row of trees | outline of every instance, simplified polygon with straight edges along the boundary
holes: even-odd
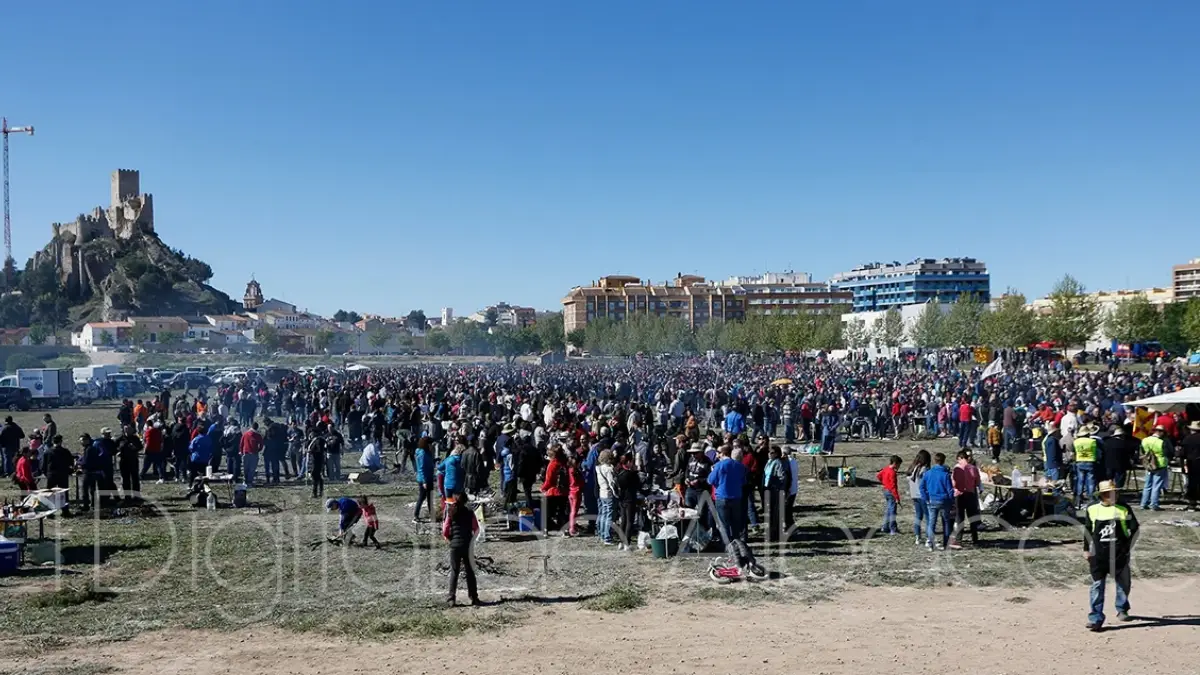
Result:
[[[1088,295],[1083,285],[1069,275],[1058,282],[1048,297],[1050,306],[1043,312],[1035,314],[1026,307],[1025,297],[1010,288],[993,310],[969,296],[961,297],[947,309],[934,302],[927,304],[909,331],[912,344],[926,348],[986,345],[999,348],[1016,348],[1045,340],[1066,347],[1083,346],[1099,332],[1122,343],[1157,341],[1172,352],[1183,353],[1200,346],[1200,299],[1157,307],[1142,293],[1120,300],[1110,311],[1104,312],[1094,297]]]
[[[406,316],[404,322],[405,327],[413,331],[424,331],[427,327],[427,318],[423,310],[416,309],[410,311]],[[332,319],[337,322],[356,323],[363,319],[362,315],[356,311],[340,309],[334,313]]]
[[[540,317],[536,324],[522,328],[505,325],[487,325],[461,318],[440,330],[430,331],[426,337],[427,349],[438,352],[454,351],[465,355],[494,355],[503,357],[510,362],[519,355],[548,351],[561,351],[565,349],[564,328],[562,313],[552,313]]]
[[[578,348],[601,354],[628,356],[640,353],[672,353],[697,354],[712,350],[736,352],[764,352],[780,350],[801,351],[815,349],[829,350],[840,347],[842,343],[840,313],[813,315],[777,316],[752,316],[740,322],[711,322],[691,331],[687,322],[678,318],[643,315],[632,316],[623,321],[602,319],[589,323],[586,328],[574,331],[567,337],[568,342]]]

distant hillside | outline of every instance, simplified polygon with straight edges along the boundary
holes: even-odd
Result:
[[[69,223],[53,223],[51,241],[31,258],[20,273],[8,262],[3,280],[5,294],[0,299],[0,323],[5,327],[37,325],[56,328],[77,327],[89,321],[116,320],[135,315],[191,315],[229,312],[238,306],[229,296],[207,284],[212,275],[210,266],[166,245],[155,232],[151,195],[139,193],[137,171],[122,170],[112,173],[113,203],[108,209],[97,208]]]

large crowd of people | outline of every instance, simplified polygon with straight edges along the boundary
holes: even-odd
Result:
[[[326,481],[343,480],[344,454],[359,453],[363,470],[411,474],[419,492],[412,519],[437,518],[461,496],[493,492],[506,510],[539,509],[544,529],[575,537],[587,525],[605,545],[629,546],[639,526],[637,503],[647,492],[676,493],[682,505],[699,509],[699,527],[712,539],[735,540],[760,527],[768,541],[787,537],[798,491],[798,453],[813,444],[829,454],[843,439],[889,434],[955,438],[961,451],[954,459],[922,450],[906,469],[898,456],[878,475],[887,502],[883,532],[896,533],[900,485],[906,481],[914,508],[914,538],[930,548],[959,548],[965,526],[977,537],[979,463],[1007,452],[1029,453],[1031,463],[1051,480],[1061,480],[1082,508],[1104,480],[1122,489],[1132,467],[1147,470],[1141,507],[1158,510],[1169,464],[1179,461],[1189,476],[1200,474],[1200,409],[1160,415],[1125,403],[1192,385],[1196,377],[1178,366],[1156,366],[1146,371],[1077,369],[1064,362],[1010,354],[1005,372],[984,378],[981,366],[964,362],[965,354],[941,352],[898,359],[826,358],[638,360],[604,364],[518,365],[419,365],[355,372],[326,370],[286,377],[277,383],[250,381],[174,396],[169,391],[121,405],[113,429],[80,436],[77,456],[66,449],[51,417],[29,437],[9,418],[0,430],[5,472],[28,490],[44,475],[47,485],[62,485],[77,466],[84,480],[83,509],[91,509],[95,489],[137,500],[141,479],[194,483],[221,469],[248,484],[281,482],[301,479],[319,499]],[[1187,500],[1193,508],[1200,497],[1200,481],[1188,481]],[[457,538],[469,523],[454,521]]]

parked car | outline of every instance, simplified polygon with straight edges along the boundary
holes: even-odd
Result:
[[[202,387],[208,388],[213,386],[213,381],[209,376],[201,373],[189,372],[185,372],[177,374],[163,385],[171,389],[194,389]]]
[[[27,411],[31,409],[32,405],[32,393],[27,389],[21,387],[11,386],[0,386],[0,408],[4,408],[15,411]]]

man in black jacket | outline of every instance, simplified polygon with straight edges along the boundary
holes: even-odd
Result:
[[[127,503],[141,500],[139,462],[142,451],[142,443],[134,426],[128,425],[123,428],[123,433],[117,444],[117,451],[122,482],[122,496]]]
[[[288,445],[287,430],[283,424],[264,417],[266,427],[264,435],[264,451],[266,475],[267,482],[277,486],[280,482],[280,464],[282,463],[285,473],[290,479],[290,472],[287,465],[286,458]]]
[[[25,434],[21,427],[13,421],[12,416],[7,416],[2,427],[0,427],[0,448],[3,452],[3,459],[2,476],[11,476],[15,471],[15,462],[17,453],[20,448],[21,441],[25,438]]]
[[[1124,428],[1119,425],[1113,425],[1109,436],[1103,440],[1101,455],[1101,465],[1098,469],[1100,474],[1097,478],[1103,480],[1112,480],[1120,490],[1124,488],[1127,474],[1132,465],[1135,456],[1134,447]]]
[[[460,458],[460,464],[463,475],[463,484],[467,494],[472,495],[478,494],[484,486],[479,483],[482,473],[482,456],[476,444],[468,440]]]
[[[42,471],[47,477],[47,489],[58,488],[69,489],[69,477],[74,469],[75,459],[72,453],[62,445],[62,435],[54,435],[51,440],[51,448],[44,454]]]
[[[175,424],[171,427],[169,435],[170,439],[170,446],[172,451],[176,482],[182,483],[187,482],[189,459],[190,432],[183,415],[177,415]]]

